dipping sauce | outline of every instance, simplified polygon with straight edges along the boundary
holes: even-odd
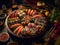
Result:
[[[5,42],[8,41],[9,37],[8,33],[4,32],[0,34],[0,40],[1,42]]]

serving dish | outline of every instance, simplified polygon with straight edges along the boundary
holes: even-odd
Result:
[[[8,30],[11,34],[17,37],[26,38],[34,37],[37,36],[46,29],[48,21],[47,16],[44,14],[40,12],[40,9],[39,11],[35,9],[29,8],[24,7],[26,8],[16,10],[12,12],[12,13],[7,16],[6,21],[5,23]]]
[[[7,14],[3,13],[4,14],[0,14],[0,19],[3,20],[7,17]]]
[[[9,34],[5,32],[1,33],[0,34],[0,42],[7,42],[9,39]]]

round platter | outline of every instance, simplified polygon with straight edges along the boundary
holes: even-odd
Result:
[[[22,8],[24,9],[19,9],[14,11],[10,14],[7,16],[6,21],[5,23],[8,30],[12,35],[23,38],[28,38],[37,36],[43,31],[46,29],[48,20],[47,19],[46,15],[45,15],[41,13],[40,12],[40,11],[34,9],[26,8]]]

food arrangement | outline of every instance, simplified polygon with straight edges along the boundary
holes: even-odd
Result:
[[[41,12],[34,9],[30,9],[29,7],[29,9],[27,8],[25,9],[16,10],[9,15],[8,16],[6,20],[6,23],[7,27],[11,33],[19,37],[29,37],[38,36],[36,35],[40,34],[41,30],[42,31],[46,28],[48,20],[47,22],[47,19],[46,15],[45,15],[41,13],[39,13]]]
[[[2,32],[7,30],[5,28],[3,29],[4,30],[0,29],[0,45],[2,41],[2,43],[9,41],[8,42],[6,45],[19,45],[17,44],[22,45],[20,44],[25,45],[25,43],[30,42],[29,40],[31,39],[31,38],[28,37],[34,37],[35,35],[37,38],[34,39],[32,38],[33,39],[33,43],[34,41],[33,45],[44,45],[48,44],[46,45],[50,44],[53,45],[50,43],[48,43],[51,39],[54,43],[56,39],[59,35],[59,31],[60,33],[59,28],[60,30],[60,25],[58,23],[60,22],[59,18],[60,20],[60,13],[59,9],[55,7],[51,8],[50,5],[48,7],[45,3],[41,2],[37,2],[37,6],[33,5],[31,5],[31,7],[28,5],[26,5],[26,7],[22,5],[18,5],[18,11],[16,7],[13,8],[13,7],[9,9],[6,10],[8,10],[7,14],[9,15],[4,14],[6,13],[0,14],[0,20],[5,20],[5,17],[6,19],[6,23],[5,23],[7,28],[9,32],[5,32],[7,33],[11,34],[10,33],[13,35],[10,35],[8,36],[8,34],[2,33]],[[4,21],[0,21],[0,27],[2,27],[4,25],[4,28],[5,26],[4,23],[3,25]],[[39,44],[39,41],[43,41],[43,44],[40,42]],[[22,40],[20,37],[24,38]],[[41,36],[43,39],[40,39]],[[44,34],[41,33],[42,31],[43,33]],[[35,42],[35,39],[37,40]],[[25,38],[28,38],[30,39],[28,39]],[[23,40],[25,39],[27,39],[26,40]],[[13,42],[16,41],[18,42]],[[38,43],[34,43],[36,42],[37,42]],[[54,22],[55,20],[55,24]],[[10,36],[10,40],[9,37]],[[16,37],[14,36],[18,36]],[[17,37],[18,37],[19,37],[18,39]],[[7,19],[6,17],[7,16]],[[40,35],[41,34],[43,35]],[[32,43],[32,40],[31,41]],[[21,42],[22,41],[24,42]]]

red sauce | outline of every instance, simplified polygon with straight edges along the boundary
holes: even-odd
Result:
[[[8,35],[4,33],[5,34],[1,34],[0,39],[0,41],[4,41],[8,39]]]

